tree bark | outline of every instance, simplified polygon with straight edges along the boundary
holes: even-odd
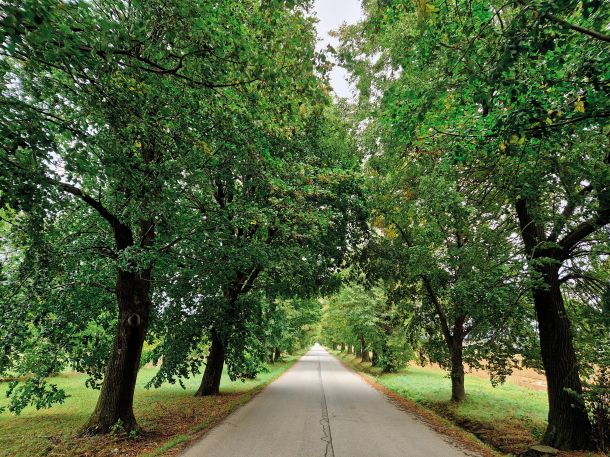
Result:
[[[575,449],[587,449],[591,447],[592,441],[591,425],[581,398],[573,394],[582,395],[582,387],[569,319],[566,312],[560,287],[558,266],[548,264],[538,269],[542,275],[545,286],[534,290],[534,302],[539,326],[541,354],[547,381],[549,406],[548,423],[543,442],[553,447],[564,450]]]
[[[362,362],[369,362],[370,360],[368,348],[366,347],[366,343],[364,338],[361,338],[361,356]]]
[[[140,274],[123,271],[118,272],[116,291],[117,299],[119,306],[119,317],[112,351],[106,369],[103,383],[96,407],[88,422],[83,428],[83,432],[89,434],[99,434],[111,432],[112,428],[120,426],[122,430],[128,432],[139,428],[133,412],[133,398],[143,345],[148,325],[152,304],[150,300],[151,271],[147,270]]]
[[[340,346],[340,352],[345,352],[345,343],[342,342]]]
[[[465,387],[465,377],[463,361],[463,349],[462,340],[454,337],[451,346],[450,344],[451,362],[451,374],[450,372],[452,387],[452,391],[451,400],[455,402],[461,402],[466,398]]]
[[[374,350],[372,354],[372,365],[373,367],[377,367],[378,365],[378,352]]]
[[[280,361],[281,357],[281,352],[279,348],[275,348],[274,357],[274,362],[276,362]]]
[[[529,260],[535,261],[529,266],[533,271],[534,280],[542,279],[542,286],[534,287],[532,291],[539,330],[541,353],[546,378],[549,404],[548,423],[543,442],[553,447],[564,450],[587,449],[592,448],[592,427],[582,401],[578,396],[582,393],[582,386],[569,318],[566,312],[559,279],[559,271],[563,262],[570,257],[572,248],[580,241],[600,227],[608,223],[610,216],[610,207],[603,206],[592,221],[581,223],[556,244],[555,241],[561,229],[552,230],[550,237],[546,235],[544,227],[536,222],[531,213],[527,201],[519,198],[515,205],[521,231],[522,238]],[[553,246],[546,248],[543,243],[553,241]]]
[[[213,329],[211,333],[211,345],[209,354],[207,358],[207,362],[201,384],[195,395],[196,396],[206,396],[219,394],[219,390],[225,355],[225,349],[222,341],[216,330]]]

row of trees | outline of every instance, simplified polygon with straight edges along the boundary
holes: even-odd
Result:
[[[360,24],[342,28],[337,56],[351,72],[359,94],[353,116],[365,162],[374,236],[364,247],[355,272],[356,284],[329,301],[324,327],[327,341],[352,344],[362,336],[378,354],[387,310],[398,320],[399,331],[407,335],[412,348],[430,361],[439,362],[450,371],[453,401],[465,399],[464,364],[490,369],[493,381],[499,381],[520,361],[544,369],[548,385],[549,413],[544,442],[560,449],[584,449],[607,442],[608,430],[601,430],[607,410],[610,336],[610,198],[609,89],[607,77],[610,66],[607,30],[609,10],[599,1],[457,1],[453,2],[384,0],[363,2],[365,17]],[[584,384],[597,377],[597,401]],[[349,302],[359,304],[354,312]]]
[[[411,345],[404,324],[404,319],[408,317],[403,308],[392,302],[382,287],[354,282],[348,282],[336,293],[323,300],[323,310],[321,334],[330,348],[357,354],[365,362],[371,362],[373,366],[381,368],[385,372],[393,372],[402,367],[412,355]]]
[[[63,400],[66,394],[46,379],[68,365],[90,375],[88,385],[101,388],[97,405],[83,431],[104,434],[120,423],[127,432],[139,428],[132,409],[134,390],[145,340],[154,347],[151,358],[163,362],[152,384],[156,386],[198,373],[204,359],[207,363],[198,395],[217,394],[224,363],[232,377],[253,377],[270,355],[306,342],[319,315],[319,303],[308,298],[335,287],[334,272],[363,228],[365,216],[361,197],[360,166],[340,110],[332,106],[324,78],[325,64],[317,65],[314,24],[307,1],[95,1],[3,1],[0,17],[0,208],[2,244],[0,296],[0,374],[13,377],[10,408],[17,412],[30,403],[42,408]]]

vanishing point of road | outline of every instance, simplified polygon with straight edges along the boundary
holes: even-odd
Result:
[[[345,367],[317,344],[288,371],[247,404],[236,411],[183,453],[181,457],[461,457],[473,455],[445,436],[438,433],[415,416],[400,409],[367,383],[358,375]]]

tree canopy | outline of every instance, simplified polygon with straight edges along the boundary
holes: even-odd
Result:
[[[523,365],[544,371],[548,386],[549,414],[544,443],[562,449],[605,447],[610,440],[605,403],[610,391],[610,96],[609,10],[605,1],[362,0],[362,21],[338,30],[339,45],[324,52],[316,51],[316,21],[310,0],[235,1],[175,0],[120,1],[5,0],[0,7],[0,343],[0,376],[10,378],[8,410],[18,413],[28,406],[44,408],[65,400],[67,394],[48,379],[65,368],[88,373],[87,386],[100,390],[99,401],[82,433],[107,433],[119,426],[128,433],[139,429],[132,407],[138,369],[148,361],[157,365],[151,388],[203,375],[197,395],[217,395],[224,366],[233,380],[251,378],[281,357],[319,340],[336,349],[353,351],[385,372],[397,371],[410,362],[437,364],[448,371],[455,403],[469,397],[463,380],[468,367],[488,370],[494,386]],[[328,84],[329,52],[348,71],[355,88],[353,100],[338,100]]]

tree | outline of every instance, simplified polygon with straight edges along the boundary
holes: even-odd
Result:
[[[151,320],[165,295],[155,276],[172,278],[185,262],[181,245],[201,240],[202,233],[212,238],[216,232],[203,230],[201,208],[188,204],[189,188],[208,194],[213,192],[200,177],[208,171],[209,149],[215,135],[225,132],[216,123],[226,120],[225,112],[235,112],[244,87],[257,84],[270,92],[273,80],[290,87],[292,75],[302,75],[301,67],[278,50],[296,48],[301,34],[292,32],[310,27],[300,3],[280,2],[262,5],[256,2],[224,2],[221,6],[204,2],[69,2],[46,0],[39,2],[4,2],[2,13],[2,57],[0,61],[3,112],[0,121],[2,176],[2,207],[27,213],[33,241],[27,245],[28,265],[44,265],[44,247],[59,241],[58,233],[77,235],[71,227],[84,226],[95,234],[74,244],[84,243],[102,267],[99,273],[82,267],[84,251],[70,253],[79,270],[69,273],[60,259],[53,257],[53,269],[46,266],[41,271],[53,278],[53,272],[69,275],[86,271],[103,290],[115,290],[115,337],[107,357],[98,405],[85,428],[90,433],[103,433],[119,422],[127,431],[139,428],[132,411],[133,394],[143,343]],[[68,227],[62,226],[62,208],[73,208]],[[29,386],[51,373],[55,366],[40,367],[42,378],[30,378]],[[59,301],[55,312],[64,316],[73,304]],[[19,353],[21,341],[10,337],[11,353]],[[80,359],[82,355],[65,350],[68,357]],[[78,280],[79,287],[90,282]]]
[[[382,287],[362,283],[362,277],[359,282],[355,281],[348,282],[335,294],[325,299],[326,306],[323,318],[323,335],[327,342],[331,344],[338,342],[359,348],[358,352],[363,362],[372,362],[369,351],[373,350],[374,360],[374,365],[380,367],[383,372],[392,372],[401,367],[408,359],[410,355],[410,348],[404,333],[404,327],[397,322],[401,320],[400,315],[391,305],[385,291]]]
[[[231,348],[231,341],[236,339],[244,322],[242,305],[248,303],[248,296],[263,291],[265,300],[311,297],[336,285],[335,273],[346,257],[349,245],[361,236],[366,218],[362,202],[358,164],[343,122],[333,108],[308,104],[299,100],[303,109],[295,116],[289,137],[279,136],[254,126],[236,150],[232,144],[240,138],[231,134],[231,141],[218,148],[218,174],[211,174],[210,188],[215,189],[214,194],[194,199],[201,208],[214,207],[214,219],[204,222],[222,228],[221,247],[207,251],[195,245],[187,257],[194,259],[196,264],[192,271],[207,284],[216,284],[217,290],[209,292],[221,306],[216,309],[206,328],[207,338],[211,343],[208,360],[198,395],[217,394],[223,366],[229,350],[234,355],[239,354]],[[239,377],[240,373],[230,371],[230,375]],[[274,91],[274,96],[282,96],[281,92]]]
[[[345,63],[351,66],[362,93],[361,107],[376,109],[377,129],[389,131],[385,148],[431,151],[460,167],[466,167],[479,181],[479,191],[502,198],[520,227],[521,244],[530,274],[530,289],[538,323],[542,359],[549,387],[549,420],[544,442],[565,450],[591,447],[591,427],[580,395],[582,389],[571,324],[562,295],[574,278],[568,271],[584,267],[576,259],[593,251],[591,246],[607,242],[608,209],[607,102],[603,80],[609,64],[607,56],[608,36],[601,32],[608,17],[600,2],[530,2],[504,3],[491,1],[443,3],[418,1],[414,6],[399,2],[367,3],[367,19],[362,25],[343,31],[345,44],[339,52]],[[371,98],[371,85],[382,97]],[[378,52],[383,54],[371,64],[369,58]]]
[[[465,398],[464,365],[488,368],[493,382],[502,381],[515,363],[515,356],[531,338],[530,326],[533,318],[527,311],[527,301],[523,299],[521,265],[508,239],[514,227],[509,223],[497,223],[503,207],[496,201],[486,201],[472,189],[468,175],[421,152],[396,157],[389,154],[371,160],[369,165],[373,170],[376,199],[373,204],[378,237],[363,251],[361,263],[371,280],[385,282],[390,298],[406,308],[412,345],[427,355],[429,359],[450,370],[452,385],[452,400],[459,402]]]

